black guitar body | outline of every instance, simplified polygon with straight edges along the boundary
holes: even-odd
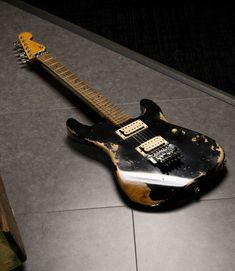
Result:
[[[130,122],[139,119],[143,121],[148,127],[147,129],[138,133],[138,135],[132,136],[124,140],[116,132],[119,128],[105,121],[92,126],[87,126],[80,123],[73,119],[68,119],[67,124],[68,130],[72,136],[80,140],[84,140],[97,146],[105,151],[111,159],[114,165],[116,178],[119,185],[124,192],[131,201],[146,206],[158,206],[167,204],[173,201],[188,190],[197,192],[200,188],[200,182],[207,180],[210,175],[222,167],[224,162],[224,151],[214,140],[206,136],[188,129],[177,126],[167,122],[160,108],[152,101],[146,99],[141,101],[141,105],[144,113],[140,117],[130,120]],[[146,140],[159,135],[179,150],[178,159],[166,163],[156,165],[140,154],[135,148],[140,144],[139,139],[146,138]]]

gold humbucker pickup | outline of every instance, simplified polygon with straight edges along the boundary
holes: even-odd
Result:
[[[136,148],[137,151],[144,156],[147,156],[151,151],[164,145],[168,144],[168,143],[165,139],[160,136],[155,136],[155,137],[141,144],[137,147]]]
[[[147,128],[149,127],[141,120],[137,120],[117,130],[116,132],[122,139],[126,139],[134,135]]]

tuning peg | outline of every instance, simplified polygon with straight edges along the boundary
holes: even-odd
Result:
[[[24,52],[24,51],[23,47],[16,47],[12,49],[15,51],[18,52]]]
[[[28,59],[24,59],[20,58],[21,59],[18,59],[19,64],[24,64],[30,61]]]
[[[30,61],[27,59],[23,59],[20,61],[24,64]]]
[[[19,57],[24,57],[22,58],[27,57],[25,52],[20,53],[19,54],[18,53]]]
[[[23,49],[22,45],[18,42],[14,42],[13,44],[14,46],[15,51],[16,50]]]
[[[26,57],[24,57],[20,56],[22,57],[18,56],[18,60],[21,61],[25,61],[29,59]]]
[[[24,52],[24,51],[23,47],[19,47],[15,49],[19,52]]]
[[[18,46],[20,44],[19,41],[17,41],[13,42],[14,47],[15,46]]]
[[[13,46],[17,48],[18,47],[22,47],[22,46],[19,42],[17,43],[12,44],[15,45]]]

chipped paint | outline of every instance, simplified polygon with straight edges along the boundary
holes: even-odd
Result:
[[[119,159],[116,158],[116,153],[118,149],[119,146],[115,144],[110,143],[111,149],[107,146],[108,145],[102,142],[96,141],[89,139],[85,139],[99,147],[109,155],[111,159],[115,166],[119,163]]]
[[[165,200],[153,200],[150,198],[150,194],[151,190],[148,186],[147,184],[139,182],[133,182],[130,180],[126,180],[122,175],[120,170],[118,169],[117,168],[116,174],[118,182],[121,188],[133,202],[137,202],[137,203],[148,206],[156,206]]]
[[[217,168],[219,168],[223,163],[225,156],[225,154],[223,148],[218,144],[217,143],[216,150],[217,151],[219,152],[219,155],[217,159]]]
[[[69,136],[71,136],[72,137],[77,135],[75,131],[73,130],[67,125],[67,128]]]
[[[168,121],[163,114],[163,113],[160,112],[159,117],[160,119],[166,122],[168,122]]]
[[[111,143],[111,148],[113,152],[117,152],[117,151],[119,147],[117,144]]]

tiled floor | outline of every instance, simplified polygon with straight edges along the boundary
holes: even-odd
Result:
[[[23,267],[24,271],[95,270],[136,270],[140,271],[151,270],[222,270],[229,271],[235,270],[235,223],[234,142],[235,112],[233,106],[127,58],[71,32],[14,7],[4,2],[0,2],[0,28],[2,35],[0,46],[1,62],[0,89],[0,169],[25,245],[28,256],[28,260]],[[110,163],[104,154],[96,153],[94,148],[75,144],[67,138],[65,124],[67,117],[77,117],[81,122],[90,123],[94,121],[93,116],[88,117],[77,101],[62,88],[48,77],[29,69],[21,69],[12,51],[12,43],[22,31],[31,31],[36,39],[46,45],[49,51],[91,84],[120,105],[130,114],[134,116],[139,114],[139,98],[150,98],[156,101],[162,108],[169,120],[179,125],[199,131],[217,139],[223,146],[227,155],[227,174],[219,185],[196,202],[174,211],[161,213],[149,213],[133,210],[125,204],[116,187],[110,167]]]

